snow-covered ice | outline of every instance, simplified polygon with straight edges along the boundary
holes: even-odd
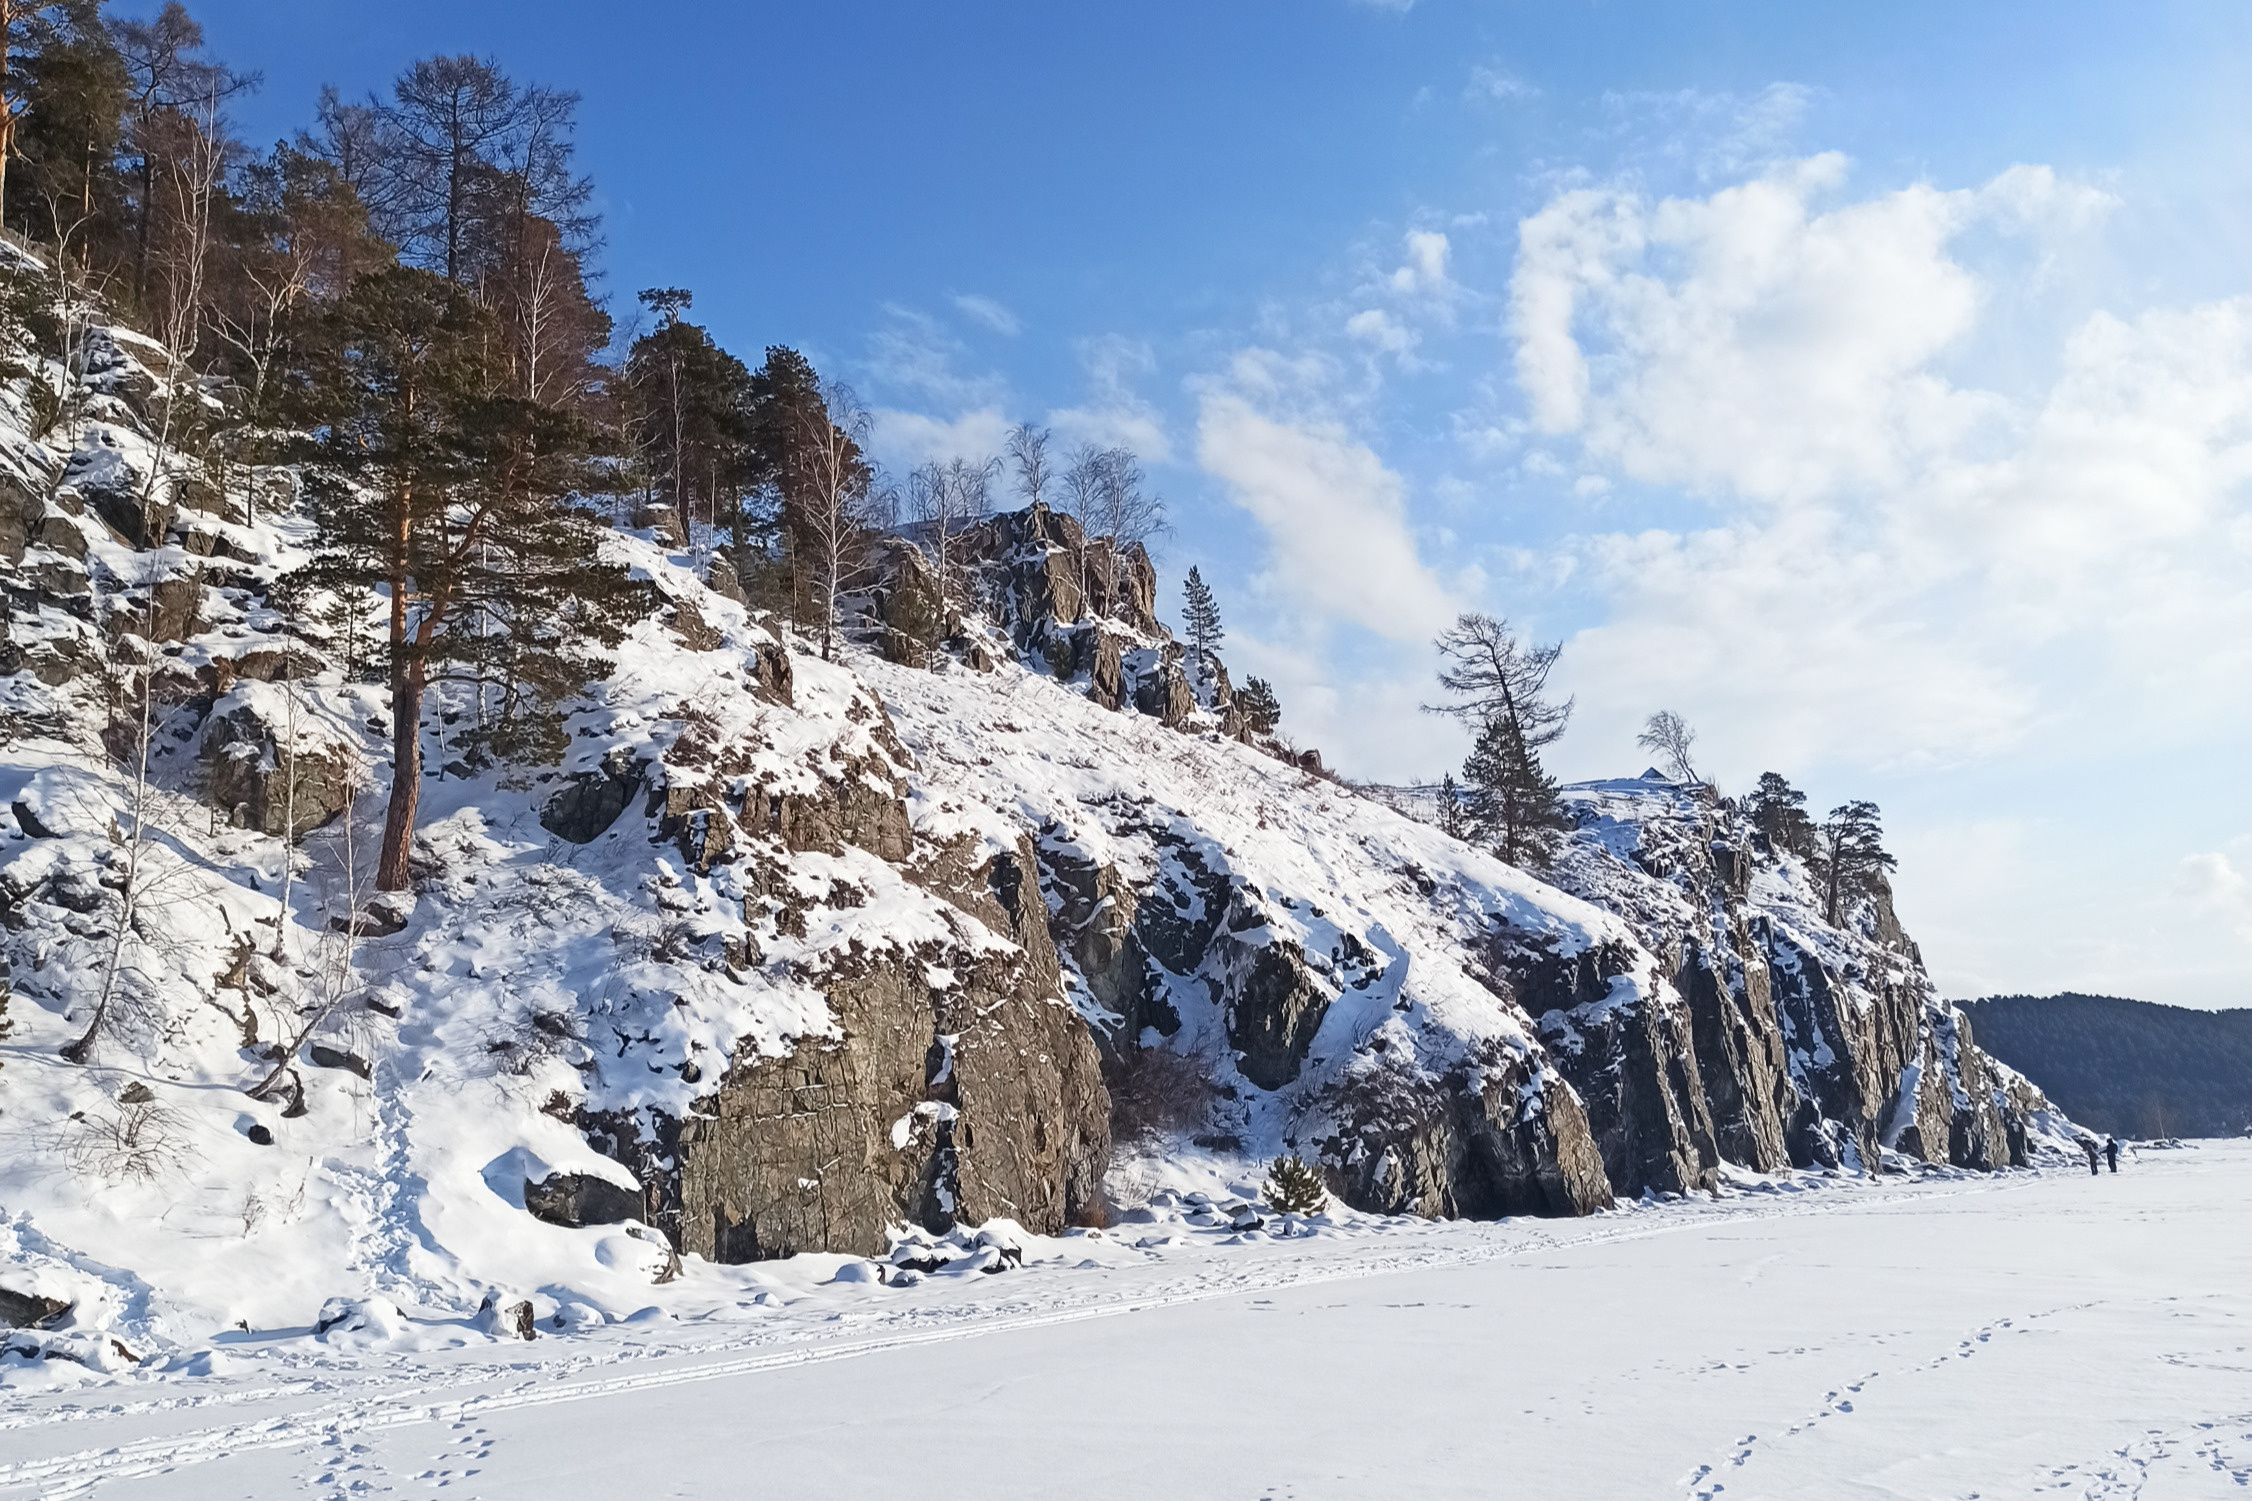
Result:
[[[2063,1171],[1872,1178],[1800,1175],[1574,1221],[1430,1222],[1349,1216],[1290,1237],[1195,1226],[1197,1206],[1164,1192],[1138,1222],[1052,1240],[1020,1236],[1021,1268],[987,1244],[981,1270],[884,1281],[835,1275],[850,1259],[804,1257],[758,1269],[769,1290],[695,1318],[658,1313],[499,1343],[388,1308],[357,1311],[360,1337],[262,1336],[181,1357],[168,1372],[95,1373],[73,1387],[10,1388],[0,1400],[0,1495],[283,1497],[861,1496],[933,1489],[991,1497],[1091,1494],[1255,1498],[1370,1496],[1695,1497],[2235,1497],[2252,1489],[2252,1142],[2142,1153],[2100,1179]]]

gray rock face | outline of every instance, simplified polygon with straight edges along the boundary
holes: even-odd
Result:
[[[1051,672],[1066,678],[1095,668],[1102,622],[1138,640],[1168,635],[1155,616],[1156,575],[1146,550],[1138,541],[1117,549],[1108,538],[1087,539],[1077,519],[1042,505],[990,518],[953,538],[953,547],[978,584],[984,605],[1010,636],[1021,658],[1043,660]]]
[[[592,1225],[623,1223],[644,1218],[643,1195],[601,1177],[582,1174],[555,1174],[537,1182],[527,1181],[523,1189],[525,1207],[534,1217],[548,1223],[570,1228]]]
[[[10,565],[20,564],[33,537],[37,535],[44,506],[20,484],[12,479],[0,477],[0,561]]]
[[[200,753],[208,765],[207,793],[212,804],[246,827],[295,839],[329,822],[349,805],[351,769],[341,755],[288,749],[260,712],[247,702],[218,708],[203,724]]]
[[[1089,861],[1051,826],[1038,843],[1042,884],[1051,908],[1050,933],[1059,949],[1070,956],[1078,976],[1099,1009],[1124,1019],[1122,1030],[1137,1039],[1145,1025],[1156,1024],[1156,1018],[1145,1015],[1144,1004],[1150,992],[1147,959],[1135,924],[1141,896],[1115,864]]]
[[[2024,1161],[2026,1114],[2046,1103],[2011,1099],[2003,1075],[1975,1045],[1956,1010],[1938,1000],[1881,884],[1855,907],[1842,930],[1828,927],[1800,868],[1761,844],[1709,791],[1676,787],[1653,778],[1567,789],[1583,820],[1552,879],[1629,920],[1680,1002],[1672,1020],[1618,1018],[1589,996],[1536,989],[1528,995],[1567,1075],[1579,1086],[1619,1191],[1678,1191],[1721,1160],[1768,1172],[1780,1166],[1876,1166],[1888,1151],[1927,1161],[1988,1169]]]
[[[643,782],[643,769],[629,756],[613,754],[595,771],[574,774],[543,804],[539,822],[552,834],[576,844],[588,844],[607,832],[638,794]]]
[[[1749,964],[1732,955],[1724,959],[1692,943],[1675,982],[1687,1002],[1697,1063],[1720,1157],[1766,1173],[1791,1165],[1783,1131],[1792,1092],[1784,1046],[1764,963]]]
[[[777,1053],[745,1048],[680,1121],[583,1120],[591,1139],[627,1164],[644,1183],[648,1218],[685,1250],[732,1262],[817,1250],[880,1254],[890,1227],[917,1222],[935,1230],[1005,1214],[1044,1234],[1100,1216],[1109,1152],[1109,1106],[1094,1040],[1066,999],[1031,839],[998,853],[965,838],[946,845],[918,839],[910,825],[899,767],[912,764],[878,707],[853,706],[876,749],[855,755],[837,745],[807,761],[813,776],[730,789],[755,760],[742,749],[683,736],[667,754],[666,783],[649,807],[658,838],[677,840],[696,869],[737,868],[747,918],[802,937],[812,896],[787,868],[792,854],[841,854],[848,845],[898,867],[899,874],[1002,942],[922,940],[907,948],[851,946],[803,977],[826,998],[832,1026]],[[556,794],[614,802],[616,795],[591,783]],[[863,898],[840,886],[824,900],[849,907]],[[729,948],[728,964],[756,964],[756,954]]]
[[[1711,1186],[1718,1159],[1704,1085],[1693,1047],[1688,1009],[1664,996],[1642,997],[1629,983],[1613,984],[1631,971],[1636,957],[1626,945],[1602,945],[1563,957],[1537,941],[1504,930],[1495,936],[1494,961],[1528,1011],[1539,1017],[1542,1033],[1580,1097],[1611,1183],[1625,1193],[1648,1188],[1675,1193]]]
[[[1028,847],[967,870],[960,852],[936,851],[916,868],[917,879],[1018,946],[1014,953],[961,950],[878,958],[824,985],[840,1036],[804,1043],[785,1057],[739,1060],[704,1113],[680,1126],[680,1244],[717,1260],[741,1261],[814,1249],[879,1254],[889,1225],[913,1221],[935,1230],[1004,1214],[1043,1234],[1101,1213],[1101,1178],[1109,1157],[1108,1101],[1092,1039],[1058,993],[1058,972]],[[935,991],[925,976],[934,964],[955,975],[955,987]]]
[[[1604,1164],[1579,1101],[1560,1078],[1537,1079],[1523,1062],[1496,1053],[1490,1060],[1435,1080],[1381,1056],[1350,1076],[1324,1104],[1341,1129],[1319,1144],[1323,1161],[1342,1165],[1342,1193],[1349,1204],[1370,1212],[1482,1218],[1516,1215],[1584,1215],[1614,1204]]]

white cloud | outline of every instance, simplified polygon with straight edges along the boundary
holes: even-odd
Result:
[[[2252,878],[2237,870],[2227,854],[2218,852],[2203,852],[2182,860],[2175,885],[2175,894],[2187,900],[2198,913],[2222,917],[2240,937],[2252,940]]]
[[[1234,390],[1207,390],[1201,402],[1198,457],[1203,468],[1227,484],[1232,498],[1262,524],[1267,534],[1276,581],[1298,609],[1315,617],[1351,622],[1395,641],[1428,637],[1454,613],[1443,586],[1417,556],[1406,514],[1404,485],[1368,447],[1352,440],[1338,424],[1321,421],[1282,421],[1265,415]]]
[[[1626,722],[1660,704],[1698,708],[1715,750],[1772,763],[1934,764],[1995,756],[2038,730],[2085,748],[2150,743],[2243,720],[2231,685],[2252,671],[2252,593],[2241,584],[2252,545],[2252,300],[2084,318],[2062,342],[2046,389],[2003,393],[1954,380],[1997,288],[1958,255],[1955,242],[1979,225],[2024,238],[2017,260],[2038,265],[2102,217],[2111,200],[2039,168],[2016,168],[1973,190],[1916,186],[1824,207],[1845,187],[1843,160],[1817,156],[1700,198],[1651,201],[1627,192],[1571,189],[1524,222],[1511,306],[1516,371],[1535,428],[1578,448],[1579,470],[1699,493],[1718,514],[1706,529],[1588,536],[1566,546],[1600,586],[1606,619],[1576,638],[1566,660],[1596,714]]]
[[[1006,384],[999,376],[963,374],[954,361],[965,352],[962,342],[927,314],[897,305],[885,306],[886,322],[871,335],[866,366],[876,387],[911,393],[948,410],[963,411],[1005,400]]]
[[[1398,355],[1409,354],[1420,341],[1419,335],[1383,309],[1368,309],[1354,314],[1346,320],[1345,329],[1349,336],[1380,351]]]
[[[1539,90],[1513,73],[1493,65],[1477,65],[1472,68],[1464,94],[1466,100],[1503,102],[1537,97]]]
[[[1448,273],[1450,244],[1446,233],[1429,230],[1411,230],[1404,235],[1405,262],[1388,278],[1392,291],[1405,296],[1444,296],[1450,288]]]
[[[979,294],[959,294],[952,299],[957,310],[974,321],[1005,336],[1014,337],[1021,331],[1020,321],[1013,312],[996,300]]]
[[[1897,479],[1907,461],[1978,421],[1992,405],[1927,373],[1931,360],[1970,329],[1979,298],[1972,276],[1943,251],[1979,207],[1978,194],[1915,187],[1820,214],[1811,201],[1842,184],[1846,163],[1835,155],[1818,157],[1703,199],[1649,203],[1632,195],[1588,189],[1566,193],[1521,225],[1519,266],[1512,285],[1512,327],[1519,344],[1517,368],[1537,425],[1551,434],[1579,430],[1589,451],[1647,482],[1730,488],[1760,499],[1828,492],[1843,484]]]
[[[1747,97],[1730,92],[1690,88],[1669,92],[1634,91],[1608,94],[1604,101],[1625,158],[1677,163],[1688,167],[1700,180],[1711,181],[1740,176],[1787,156],[1788,148],[1817,98],[1815,89],[1780,80]]]
[[[924,462],[959,457],[981,460],[1002,453],[1011,423],[1000,407],[987,405],[949,420],[897,409],[877,409],[873,414],[872,448],[880,463],[899,474]]]
[[[1081,342],[1078,353],[1090,387],[1090,399],[1080,405],[1052,410],[1045,420],[1066,447],[1083,442],[1102,447],[1122,445],[1133,450],[1144,462],[1165,463],[1173,458],[1172,444],[1161,414],[1137,390],[1137,383],[1156,372],[1155,354],[1148,345],[1116,334]]]

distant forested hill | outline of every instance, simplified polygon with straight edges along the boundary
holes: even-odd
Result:
[[[2027,1075],[2076,1120],[2094,1129],[2135,1137],[2236,1135],[2252,1127],[2252,1009],[2209,1012],[2111,997],[2067,993],[2049,997],[2003,996],[1963,1004],[1978,1043],[1995,1056]]]

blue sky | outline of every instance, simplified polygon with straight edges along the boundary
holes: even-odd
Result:
[[[1134,5],[644,5],[210,0],[194,7],[218,53],[267,77],[239,121],[258,140],[301,124],[321,82],[364,91],[430,51],[491,52],[515,75],[581,92],[583,153],[607,215],[609,290],[685,284],[720,341],[745,354],[791,342],[876,405],[887,461],[990,448],[1016,419],[1142,449],[1176,522],[1159,560],[1170,582],[1198,563],[1228,609],[1233,665],[1275,679],[1293,732],[1352,773],[1433,776],[1461,753],[1450,728],[1421,714],[1431,628],[1456,608],[1485,608],[1558,640],[1581,711],[1555,762],[1572,777],[1637,770],[1632,730],[1657,707],[1685,713],[1724,789],[1778,768],[1827,805],[1872,796],[1887,810],[1905,916],[1951,994],[2077,988],[2203,1005],[2252,1004],[2252,509],[2252,133],[2244,110],[2252,11],[2240,4],[1263,3]]]

